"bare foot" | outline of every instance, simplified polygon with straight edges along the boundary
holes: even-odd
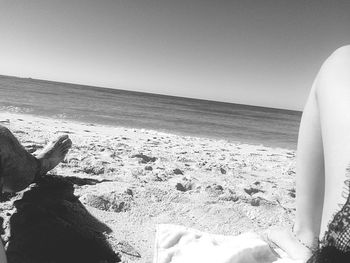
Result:
[[[69,139],[68,135],[63,135],[59,137],[54,141],[50,142],[36,157],[40,162],[41,166],[41,169],[40,174],[43,175],[54,168],[55,167],[64,159],[69,149],[71,148],[72,144],[71,140]]]
[[[301,260],[302,262],[306,262],[312,255],[312,250],[304,245],[306,244],[302,244],[295,235],[290,229],[275,229],[270,231],[268,234],[268,239],[281,249],[292,259],[297,260]],[[310,248],[311,247],[315,244],[310,244]]]

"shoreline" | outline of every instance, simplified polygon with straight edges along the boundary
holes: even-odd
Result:
[[[156,224],[176,224],[216,234],[233,235],[251,231],[261,234],[272,226],[284,226],[290,224],[295,212],[295,150],[229,142],[225,140],[176,135],[152,130],[136,129],[90,124],[66,120],[12,113],[0,112],[1,124],[9,128],[29,152],[42,149],[47,142],[62,134],[67,133],[73,141],[73,145],[65,160],[49,174],[70,178],[80,178],[82,182],[93,180],[99,183],[91,184],[74,184],[74,193],[90,214],[111,228],[114,239],[128,242],[142,257],[138,258],[123,254],[124,262],[148,263],[152,261]],[[1,204],[2,213],[6,215],[8,211],[13,211],[9,200]]]
[[[218,138],[214,136],[196,136],[174,131],[171,132],[169,131],[156,130],[147,128],[142,128],[122,126],[110,124],[95,123],[86,121],[82,121],[73,119],[55,118],[53,116],[39,115],[32,114],[28,113],[16,113],[9,111],[0,110],[0,124],[5,113],[14,118],[18,117],[19,118],[26,116],[33,118],[43,119],[54,120],[62,122],[67,122],[74,123],[78,125],[83,125],[104,127],[109,129],[110,128],[116,128],[120,129],[129,130],[148,131],[153,133],[157,133],[165,135],[184,137],[195,138],[199,140],[201,139],[217,141],[224,141],[231,144],[248,145],[260,147],[264,147],[274,149],[280,149],[292,151],[296,151],[296,149],[292,148],[275,146],[265,145],[261,143],[252,143],[244,142],[232,139],[224,138]]]

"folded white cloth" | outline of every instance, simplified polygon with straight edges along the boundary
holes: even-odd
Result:
[[[278,259],[271,250],[268,244],[264,241],[255,233],[246,233],[236,236],[232,236],[216,235],[203,232],[182,226],[167,224],[161,224],[157,226],[155,245],[154,258],[153,263],[242,263],[297,263],[289,259]]]

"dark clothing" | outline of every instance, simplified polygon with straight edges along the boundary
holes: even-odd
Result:
[[[344,205],[340,205],[341,209],[334,215],[333,220],[329,223],[328,228],[320,244],[320,248],[307,263],[318,263],[322,262],[337,263],[350,263],[350,179],[345,181],[345,190],[343,194],[344,198],[346,198],[346,201]],[[347,178],[350,178],[350,165],[346,170],[346,174]]]
[[[32,183],[36,175],[40,169],[40,165],[38,161],[34,156],[27,152],[24,148],[10,131],[5,127],[0,125],[0,174],[1,190],[15,192],[22,190],[26,187],[31,183]]]

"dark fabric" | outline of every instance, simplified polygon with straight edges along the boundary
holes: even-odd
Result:
[[[1,165],[0,170],[0,177],[3,183],[3,190],[13,192],[17,192],[22,190],[32,183],[38,171],[38,160],[34,156],[27,152],[12,133],[5,127],[0,125],[0,161]]]
[[[308,262],[309,263],[341,263],[350,262],[350,179],[345,180],[345,189],[343,193],[343,197],[346,198],[345,204],[339,206],[342,208],[336,213],[332,220],[329,224],[324,236],[320,243],[320,247]],[[346,170],[346,177],[350,178],[350,164]]]
[[[2,161],[1,161],[2,159],[0,154],[0,201],[2,198],[3,186],[3,182],[2,167]]]

